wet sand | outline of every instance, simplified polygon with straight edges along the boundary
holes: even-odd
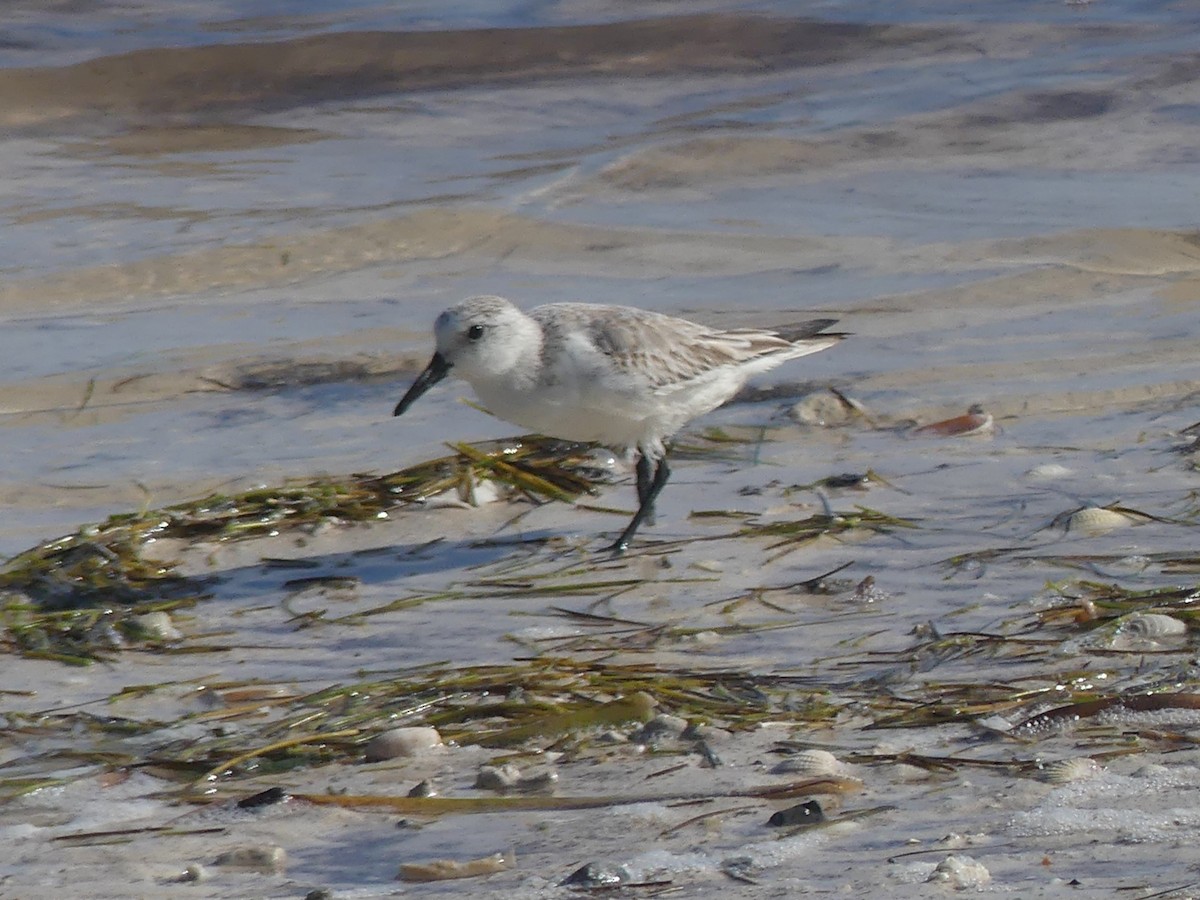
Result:
[[[389,410],[429,353],[428,327],[439,308],[470,293],[500,293],[528,306],[563,298],[630,303],[724,325],[766,325],[830,315],[855,336],[840,347],[781,369],[749,396],[695,426],[765,426],[764,441],[734,447],[731,459],[683,458],[637,551],[619,562],[596,558],[621,516],[559,503],[405,510],[380,523],[222,546],[180,547],[188,573],[213,577],[214,597],[175,619],[190,640],[228,643],[224,651],[168,656],[132,650],[86,670],[12,656],[6,661],[4,759],[9,777],[74,776],[0,806],[3,890],[20,897],[70,890],[89,896],[300,896],[317,887],[356,897],[469,889],[476,896],[561,896],[556,883],[585,861],[607,860],[640,880],[668,876],[693,896],[774,896],[783,891],[925,898],[946,888],[925,881],[948,855],[971,855],[991,873],[986,889],[1036,898],[1165,891],[1192,881],[1197,763],[1188,712],[1128,713],[1034,735],[997,734],[1070,696],[1195,689],[1192,640],[1127,644],[1104,628],[1070,639],[1035,619],[1081,579],[1148,589],[1193,582],[1165,561],[1190,552],[1198,481],[1180,431],[1197,420],[1200,245],[1194,220],[1200,90],[1195,15],[1163,6],[1137,16],[1096,3],[1046,22],[1032,5],[987,22],[930,10],[924,22],[810,21],[732,13],[598,24],[599,15],[526,27],[279,33],[184,48],[141,47],[57,65],[0,69],[1,154],[13,172],[2,203],[11,228],[0,298],[10,362],[1,375],[3,547],[9,554],[114,513],[292,477],[395,468],[442,454],[444,442],[511,435],[512,428],[456,402],[463,386],[443,388],[398,422]],[[713,808],[650,803],[604,810],[453,815],[397,830],[397,815],[292,802],[259,812],[179,806],[154,796],[167,784],[147,773],[77,761],[79,711],[161,725],[134,739],[95,732],[100,749],[171,756],[220,725],[197,687],[246,680],[293,695],[447,659],[460,666],[507,663],[579,635],[557,606],[665,628],[672,637],[604,660],[796,676],[822,686],[840,714],[816,726],[794,717],[745,731],[718,721],[716,769],[683,744],[656,755],[625,741],[604,754],[546,759],[563,797],[742,788],[778,781],[779,740],[878,758],[846,767],[863,791],[823,800],[835,826],[781,839],[763,823],[780,804],[738,801],[712,822],[669,829]],[[476,769],[499,753],[465,745],[379,765],[352,758],[280,775],[228,779],[222,790],[397,795],[432,777],[443,796],[472,796]],[[916,528],[816,541],[787,553],[736,534],[739,520],[692,517],[696,511],[739,510],[767,523],[822,511],[819,495],[793,486],[868,469],[882,477],[867,490],[829,491],[828,503],[848,516],[859,504],[914,522]],[[940,726],[883,728],[882,698],[944,696],[986,681],[1031,692],[1027,705]],[[471,585],[511,570],[544,575],[575,563],[642,583],[618,596],[499,595]],[[1096,757],[1097,771],[1058,783],[996,767],[924,769],[887,758],[902,752],[992,762]],[[476,858],[514,848],[516,869],[469,882],[399,886],[401,862]],[[785,408],[829,385],[860,402],[869,414],[829,428],[794,423]],[[332,607],[339,616],[449,589],[465,595],[348,623],[298,628],[296,614]],[[271,875],[214,866],[218,853],[244,844],[286,848],[288,865]],[[1111,503],[1152,515],[1100,535],[1069,530],[1063,515]],[[981,402],[998,428],[975,438],[915,435],[911,427],[958,415]],[[954,651],[989,633],[1056,641],[1053,655]],[[347,588],[296,592],[266,557],[353,579]],[[167,824],[193,833],[65,840],[68,835]],[[782,589],[849,563],[831,594]],[[588,505],[628,508],[633,487],[618,483]],[[755,883],[730,881],[724,861],[751,856]],[[171,880],[197,862],[211,877],[199,884]]]

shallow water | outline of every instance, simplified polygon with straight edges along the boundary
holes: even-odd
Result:
[[[1200,252],[1194,203],[1200,170],[1200,13],[1188,2],[844,3],[807,4],[801,21],[790,4],[656,4],[657,20],[633,21],[625,4],[589,2],[486,4],[9,4],[1,15],[0,73],[3,369],[0,553],[10,554],[107,514],[295,476],[395,469],[441,454],[443,441],[508,436],[514,429],[456,402],[462,385],[438,388],[399,421],[390,408],[429,354],[428,326],[440,308],[470,293],[500,293],[527,307],[558,299],[629,303],[728,326],[836,316],[853,339],[770,374],[778,399],[732,405],[696,425],[770,424],[769,441],[735,447],[732,460],[681,459],[639,551],[603,570],[645,582],[598,607],[608,616],[691,627],[697,637],[642,656],[659,663],[786,673],[915,695],[940,682],[1042,683],[1047,675],[1011,659],[932,655],[916,670],[903,654],[931,632],[998,632],[1049,601],[1045,583],[1083,577],[1147,588],[1190,581],[1155,560],[1193,545],[1197,474],[1173,448],[1195,413]],[[1060,786],[993,771],[915,774],[902,765],[861,767],[867,791],[845,808],[894,804],[898,811],[780,842],[743,814],[709,830],[657,835],[693,813],[654,803],[607,812],[451,817],[401,833],[386,816],[323,809],[228,821],[221,837],[135,838],[115,853],[51,842],[61,834],[167,821],[182,811],[148,798],[159,782],[139,775],[114,791],[93,777],[10,804],[0,825],[17,849],[0,871],[17,895],[49,883],[98,895],[285,896],[323,885],[346,897],[387,894],[400,861],[484,855],[518,845],[518,870],[471,885],[474,892],[547,896],[576,863],[608,857],[644,878],[665,869],[697,895],[728,893],[719,860],[749,854],[763,865],[753,897],[788,889],[926,897],[931,866],[959,847],[992,870],[991,890],[1052,897],[1190,884],[1195,861],[1185,799],[1198,780],[1186,722],[1176,752],[1113,758],[1099,780]],[[603,512],[497,503],[475,509],[406,510],[374,525],[191,552],[188,570],[217,576],[215,595],[180,626],[233,645],[221,654],[163,657],[132,653],[84,671],[10,657],[4,687],[10,713],[99,703],[126,685],[164,683],[160,692],[122,698],[113,714],[170,720],[193,707],[196,682],[250,678],[304,689],[443,659],[464,665],[521,658],[571,631],[548,607],[584,608],[593,598],[502,595],[470,584],[510,570],[549,572],[593,556],[623,519]],[[691,765],[657,786],[761,783],[773,740],[800,737],[837,750],[1007,755],[964,726],[871,732],[866,715],[815,734],[783,724],[731,740],[716,771]],[[786,487],[871,468],[887,482],[829,497],[838,512],[866,505],[920,526],[843,543],[827,539],[783,555],[734,535],[735,521],[688,518],[693,511],[731,509],[791,519],[822,509],[815,493]],[[1131,690],[1194,684],[1188,645],[1130,652],[1082,642],[1064,649],[1063,683],[1083,672]],[[427,763],[297,774],[293,789],[395,793],[430,773],[461,794],[489,752],[461,747]],[[165,880],[190,861],[207,861],[234,839],[288,847],[287,875],[229,875],[177,888]],[[833,385],[864,404],[872,418],[835,428],[798,427],[779,412],[811,386]],[[610,766],[562,765],[561,794],[622,793],[676,758],[628,758]],[[297,629],[291,615],[328,607],[345,616],[404,596],[468,585],[466,597],[372,617],[368,625]],[[1161,517],[1100,536],[1065,530],[1061,514],[1115,502]],[[262,558],[290,556],[358,581],[341,591],[290,591]],[[912,436],[909,426],[959,414],[981,402],[1000,430],[976,439]],[[777,591],[780,609],[729,602],[847,564],[848,587],[829,596]],[[30,730],[6,736],[3,753],[18,773],[71,739]],[[1010,752],[1056,759],[1077,753],[1070,731]],[[596,502],[627,508],[633,488],[621,483]],[[952,557],[1014,546],[1022,551],[956,565]],[[913,847],[933,852],[898,864],[887,860]],[[730,622],[779,628],[726,633]],[[404,888],[446,894],[455,884]],[[870,575],[878,592],[853,592]]]

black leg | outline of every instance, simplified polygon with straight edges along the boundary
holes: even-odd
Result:
[[[637,486],[637,492],[639,504],[639,508],[646,502],[646,498],[651,488],[653,471],[651,462],[643,453],[639,458],[636,466]],[[645,524],[653,526],[656,521],[652,502],[650,507],[645,516]]]
[[[642,466],[639,460],[639,485],[640,505],[632,520],[617,540],[608,550],[616,554],[620,554],[627,550],[630,542],[639,527],[650,513],[653,508],[655,500],[667,481],[670,473],[665,458],[658,461],[653,477],[643,495],[641,477]],[[645,467],[648,472],[650,464],[647,462]]]

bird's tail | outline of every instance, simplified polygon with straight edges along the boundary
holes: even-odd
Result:
[[[782,338],[790,342],[802,341],[815,338],[828,338],[834,341],[840,340],[850,336],[850,333],[840,332],[824,332],[825,329],[837,323],[838,319],[830,319],[815,319],[800,323],[785,325],[775,329],[776,333]]]

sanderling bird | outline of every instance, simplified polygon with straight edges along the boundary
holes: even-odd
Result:
[[[638,510],[609,550],[623,553],[640,525],[653,514],[653,505],[669,476],[664,442],[691,420],[714,409],[733,396],[750,376],[834,345],[846,335],[821,332],[837,320],[818,319],[775,332],[755,329],[718,330],[686,320],[635,308],[577,303],[552,303],[525,313],[497,295],[470,298],[441,312],[434,325],[436,352],[393,411],[401,416],[424,392],[452,372],[469,383],[490,413],[534,432],[566,440],[596,442],[624,451],[629,462],[636,456]]]

